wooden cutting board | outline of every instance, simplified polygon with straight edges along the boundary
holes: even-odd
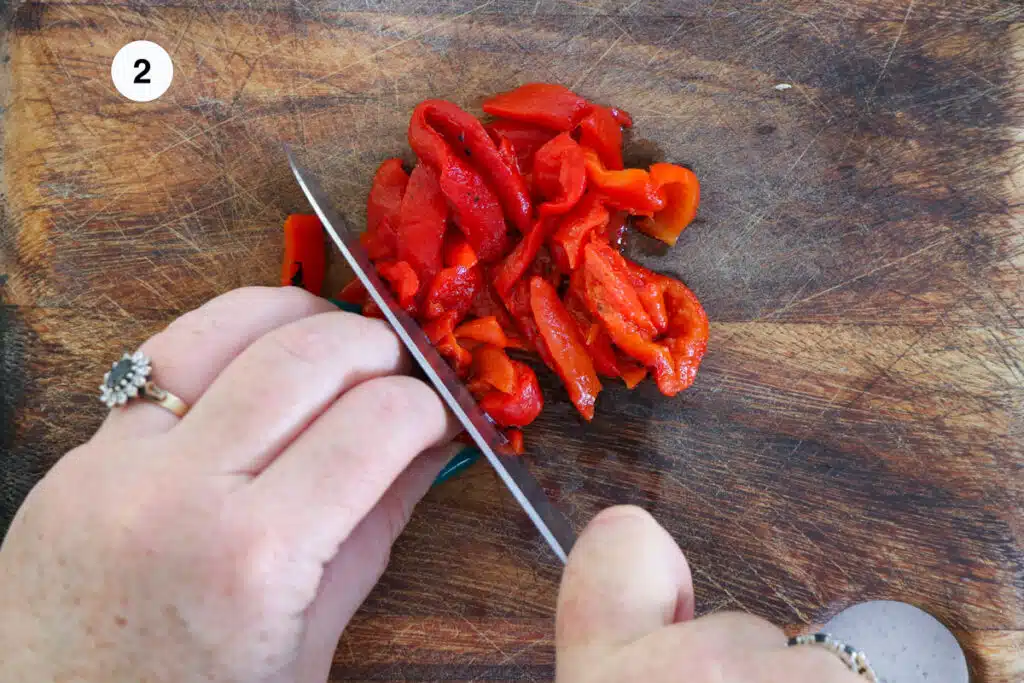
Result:
[[[87,438],[104,414],[93,393],[105,365],[185,311],[234,286],[276,283],[285,214],[307,209],[280,153],[283,140],[299,145],[343,209],[360,222],[369,179],[382,158],[407,152],[403,128],[416,101],[441,96],[477,112],[483,96],[531,80],[562,82],[594,100],[627,108],[637,120],[627,154],[635,164],[660,159],[691,165],[703,183],[701,214],[672,251],[636,238],[630,251],[646,265],[680,276],[700,295],[713,321],[710,351],[694,389],[669,401],[648,384],[633,392],[609,386],[592,425],[582,425],[555,381],[544,379],[549,407],[526,437],[538,475],[579,527],[604,505],[629,502],[645,506],[670,529],[694,565],[700,610],[745,609],[791,628],[822,622],[854,601],[886,597],[919,604],[953,627],[968,651],[976,681],[1009,683],[1024,680],[1024,561],[1022,557],[1024,346],[1021,132],[1024,46],[1020,5],[999,0],[947,3],[940,0],[637,2],[518,0],[402,2],[79,0],[14,3],[8,49],[2,256],[0,492],[5,520],[32,482],[67,449]],[[553,677],[552,618],[559,568],[491,472],[483,465],[430,494],[396,550],[390,571],[342,642],[333,680],[545,680]],[[157,41],[174,57],[175,81],[161,100],[141,105],[120,97],[109,80],[112,56],[136,38]]]

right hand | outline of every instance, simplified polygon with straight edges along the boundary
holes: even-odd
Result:
[[[717,613],[694,620],[694,596],[690,569],[684,556],[669,534],[640,508],[622,506],[602,511],[588,526],[570,554],[560,590],[556,625],[557,683],[863,683],[863,679],[848,670],[839,658],[824,649],[809,646],[790,648],[782,631],[765,621],[744,613]]]

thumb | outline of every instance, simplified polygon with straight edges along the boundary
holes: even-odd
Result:
[[[593,668],[600,653],[621,647],[665,626],[693,618],[694,600],[691,574],[687,561],[672,537],[645,511],[636,507],[622,506],[608,509],[597,515],[583,532],[570,554],[561,584],[556,622],[557,666],[560,680],[580,680],[573,672]]]

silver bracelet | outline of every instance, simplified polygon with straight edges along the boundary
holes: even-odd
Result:
[[[879,683],[879,679],[869,663],[865,654],[825,633],[816,633],[805,635],[795,636],[788,641],[788,646],[812,645],[825,648],[839,657],[851,671],[863,677],[871,683]]]

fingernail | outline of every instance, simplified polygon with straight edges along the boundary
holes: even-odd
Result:
[[[466,446],[455,455],[445,466],[438,475],[435,480],[433,485],[437,486],[459,475],[469,468],[473,463],[477,461],[480,455],[480,451],[475,447],[471,446]]]
[[[357,304],[336,299],[330,297],[329,301],[339,308],[347,312],[361,314],[362,312],[362,307]]]

